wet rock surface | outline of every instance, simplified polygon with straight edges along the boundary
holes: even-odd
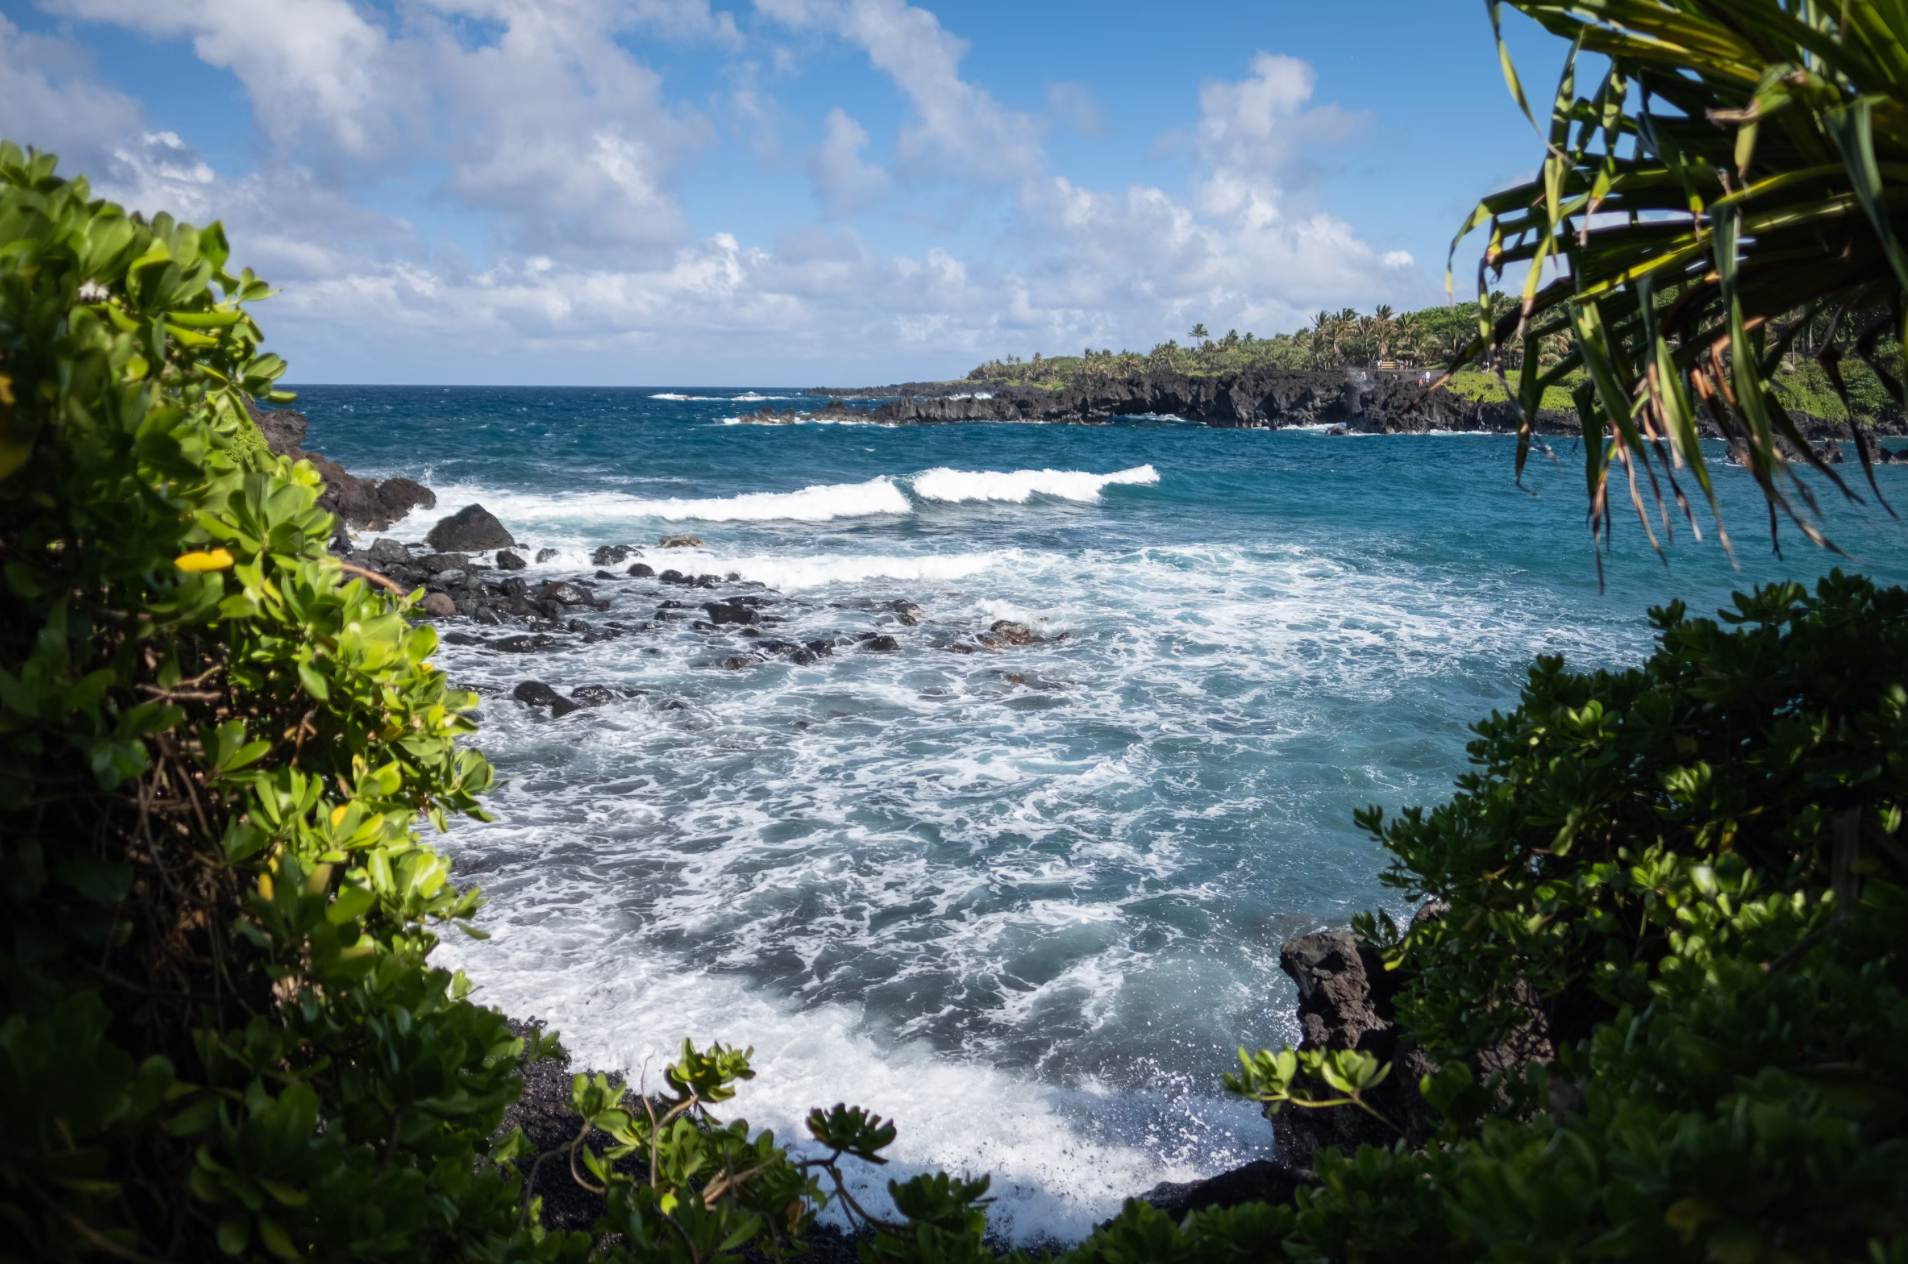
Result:
[[[439,551],[450,552],[471,552],[514,547],[516,542],[498,519],[478,504],[473,504],[438,522],[426,536],[426,542]]]

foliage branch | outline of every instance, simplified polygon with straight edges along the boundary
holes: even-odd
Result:
[[[1738,0],[1725,6],[1701,0],[1511,0],[1515,8],[1570,44],[1547,122],[1540,125],[1500,33],[1501,3],[1488,0],[1507,84],[1545,145],[1538,178],[1485,198],[1464,223],[1451,249],[1476,230],[1488,235],[1478,271],[1477,333],[1457,363],[1491,353],[1511,339],[1565,341],[1568,351],[1548,366],[1527,355],[1509,392],[1524,413],[1516,462],[1520,478],[1534,441],[1533,422],[1545,389],[1574,376],[1593,538],[1609,539],[1613,475],[1653,545],[1673,535],[1670,500],[1697,531],[1692,496],[1705,498],[1725,546],[1729,542],[1699,438],[1701,420],[1711,421],[1755,479],[1769,507],[1772,538],[1783,515],[1817,544],[1834,546],[1811,520],[1814,494],[1792,466],[1797,458],[1852,499],[1861,499],[1804,439],[1772,380],[1798,336],[1827,322],[1816,358],[1850,415],[1850,432],[1873,497],[1887,507],[1873,476],[1872,440],[1855,423],[1842,360],[1851,348],[1900,408],[1904,388],[1879,347],[1908,320],[1904,209],[1898,191],[1908,176],[1908,12],[1888,0]],[[1490,280],[1512,264],[1527,268],[1521,300],[1500,313],[1486,301]],[[1583,52],[1602,55],[1588,96],[1577,90]]]

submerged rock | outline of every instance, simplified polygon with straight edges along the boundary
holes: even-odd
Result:
[[[1008,620],[997,620],[989,629],[990,643],[1001,645],[1027,645],[1032,643],[1035,639],[1032,629],[1026,624]]]
[[[680,534],[662,537],[659,542],[659,548],[679,548],[688,547],[699,548],[703,546],[703,542],[700,537],[688,534]]]
[[[535,556],[535,561],[540,564],[548,561],[558,556],[560,551],[554,548],[545,547],[538,550]]]
[[[657,573],[651,566],[639,562],[631,565],[626,572],[629,576],[640,578],[654,577]]]
[[[632,546],[625,544],[600,546],[593,551],[590,559],[592,565],[600,567],[621,564],[637,551]]]
[[[518,684],[511,695],[519,701],[533,707],[548,706],[554,719],[579,709],[579,704],[568,699],[549,686],[539,681],[531,680]]]

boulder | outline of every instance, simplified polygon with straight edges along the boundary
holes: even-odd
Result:
[[[449,596],[440,591],[426,594],[421,603],[421,608],[426,615],[437,618],[445,618],[454,616],[458,613],[455,604]]]
[[[381,565],[405,565],[411,563],[411,554],[399,541],[386,537],[381,537],[376,539],[366,551],[374,563]]]
[[[565,697],[552,688],[539,681],[532,680],[522,682],[514,688],[512,696],[519,701],[533,707],[548,706],[551,710],[553,719],[580,709],[578,704]]]
[[[880,634],[867,637],[862,641],[863,648],[870,651],[883,652],[891,652],[898,651],[901,647],[899,642],[891,635]]]
[[[688,547],[699,548],[703,546],[703,542],[700,537],[687,534],[680,534],[662,537],[659,542],[659,547],[666,548],[677,548]]]
[[[473,504],[453,515],[439,521],[426,536],[426,542],[439,551],[473,552],[515,546],[515,541],[499,521],[479,504]]]
[[[375,484],[375,496],[387,519],[394,521],[403,518],[415,508],[434,509],[438,500],[433,491],[410,479],[402,477],[395,477]]]
[[[555,558],[559,555],[559,550],[547,547],[538,550],[535,556],[535,561],[540,564]]]
[[[470,566],[470,559],[463,553],[448,552],[429,555],[416,561],[416,566],[429,574],[436,575],[446,571],[454,570],[462,573]]]
[[[662,583],[685,584],[691,582],[681,572],[673,569],[665,569],[658,577]]]
[[[465,585],[469,577],[467,572],[461,569],[451,568],[440,571],[434,576],[435,582],[446,588],[460,587]]]
[[[578,704],[585,707],[600,707],[614,701],[616,695],[610,689],[599,685],[585,685],[572,690],[571,698]]]
[[[541,602],[553,601],[565,606],[592,604],[594,599],[591,593],[579,585],[565,581],[553,581],[545,584],[538,594],[536,600]]]
[[[656,572],[653,568],[646,564],[638,562],[630,566],[626,571],[629,576],[641,578],[656,576]]]
[[[631,546],[624,544],[599,546],[591,555],[591,564],[600,567],[620,564],[628,559],[635,551]]]
[[[921,607],[911,601],[903,599],[898,599],[889,604],[889,609],[895,613],[901,623],[907,626],[916,626],[924,619],[925,615]]]
[[[507,549],[497,551],[495,558],[496,565],[502,570],[523,570],[527,565],[526,560],[518,554]]]
[[[703,609],[708,612],[710,622],[714,624],[731,624],[746,625],[758,622],[759,616],[755,610],[748,606],[738,603],[712,602],[704,605]]]

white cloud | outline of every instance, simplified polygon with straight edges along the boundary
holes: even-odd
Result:
[[[142,108],[136,101],[95,81],[87,52],[71,42],[28,34],[0,14],[0,137],[62,156],[64,170],[82,169],[100,175],[116,162],[115,149],[137,140],[147,129]]]
[[[232,71],[247,86],[257,123],[274,145],[284,150],[306,142],[334,146],[353,159],[368,159],[401,142],[397,125],[418,109],[413,93],[418,75],[401,64],[384,32],[366,21],[347,0],[276,0],[268,15],[252,0],[53,0],[46,7],[59,14],[88,21],[112,23],[161,37],[190,39],[200,60]]]
[[[230,70],[244,86],[276,163],[321,169],[336,180],[359,183],[435,161],[444,169],[443,189],[471,208],[498,214],[506,240],[529,249],[650,252],[682,241],[687,230],[671,190],[684,163],[714,138],[709,121],[664,103],[660,77],[626,53],[615,36],[635,28],[729,44],[740,38],[728,14],[712,14],[706,0],[433,0],[408,11],[401,31],[368,20],[346,0],[276,0],[266,21],[254,0],[49,0],[50,9],[73,18],[113,23],[160,37],[189,38],[202,61]],[[470,18],[497,28],[493,38],[467,45],[457,24]]]
[[[825,139],[809,157],[806,169],[828,214],[835,217],[844,217],[878,203],[888,195],[890,181],[885,171],[862,162],[860,154],[868,142],[868,135],[858,122],[838,107],[831,110],[825,121]]]
[[[221,173],[185,139],[150,126],[138,102],[97,82],[79,45],[25,34],[0,17],[0,132],[64,146],[107,194],[139,208],[226,221],[240,258],[283,290],[261,315],[298,374],[311,377],[512,380],[803,379],[828,373],[877,379],[954,372],[998,352],[1149,344],[1201,320],[1216,328],[1289,329],[1314,307],[1389,301],[1417,278],[1408,252],[1379,252],[1341,219],[1292,194],[1308,177],[1305,152],[1352,136],[1359,117],[1311,104],[1315,81],[1305,63],[1261,54],[1242,81],[1205,85],[1199,123],[1179,139],[1196,166],[1185,193],[1146,184],[1095,190],[1047,170],[1036,121],[1005,109],[958,73],[965,46],[926,11],[892,0],[757,0],[764,13],[790,27],[855,45],[918,102],[894,147],[903,172],[954,175],[978,187],[965,197],[1007,213],[1001,233],[957,251],[931,226],[900,247],[875,248],[851,227],[853,214],[910,191],[871,157],[868,130],[840,107],[830,111],[804,167],[829,221],[743,242],[720,220],[690,229],[674,195],[684,165],[711,140],[711,124],[667,100],[662,81],[616,37],[633,29],[730,48],[733,23],[694,0],[420,0],[392,27],[336,0],[288,0],[288,28],[245,31],[225,0],[49,0],[71,16],[91,15],[193,45],[237,75],[258,109],[266,157],[251,174]],[[752,44],[732,61],[719,109],[773,162],[781,105],[758,86],[756,66],[791,72],[782,48]],[[438,239],[372,204],[423,170],[477,238],[466,247]],[[1091,95],[1060,83],[1048,93],[1053,115],[1074,128],[1093,124]]]
[[[1045,164],[1038,121],[1025,113],[1005,109],[987,91],[962,79],[958,66],[969,45],[943,28],[934,13],[896,0],[754,0],[760,12],[795,29],[823,29],[863,48],[876,68],[887,74],[912,102],[918,119],[901,127],[896,150],[898,168],[925,175],[954,175],[990,185],[1008,184],[1037,173]]]

